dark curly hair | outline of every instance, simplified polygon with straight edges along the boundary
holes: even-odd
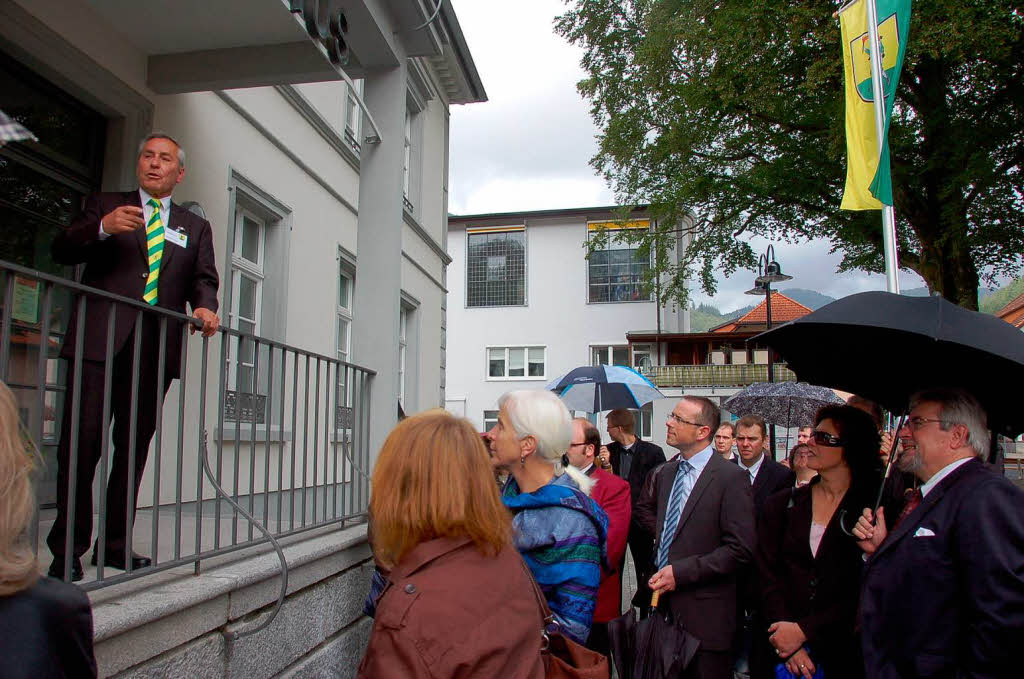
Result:
[[[877,482],[881,473],[881,462],[879,456],[879,451],[881,440],[876,426],[871,416],[858,408],[847,405],[830,405],[822,408],[816,413],[815,426],[827,419],[832,421],[842,442],[842,457],[851,471],[851,485],[860,486]]]

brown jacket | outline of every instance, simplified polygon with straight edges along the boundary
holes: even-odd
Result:
[[[511,544],[494,557],[482,555],[468,539],[441,538],[423,543],[414,548],[389,574],[389,583],[379,602],[370,641],[357,673],[360,679],[438,679],[478,677],[512,679],[543,679],[544,667],[540,652],[543,614],[518,551]]]

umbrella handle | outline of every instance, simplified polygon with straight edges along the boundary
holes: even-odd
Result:
[[[890,477],[899,444],[898,432],[904,427],[908,414],[908,409],[904,409],[897,424],[895,431],[895,435],[893,436],[884,475],[878,491],[875,504],[873,508],[873,515],[876,515],[879,507],[881,505],[885,487],[887,482]]]
[[[660,595],[660,591],[654,591],[651,598],[651,603],[650,605],[652,609],[656,609],[658,606]]]
[[[882,502],[886,485],[890,477],[894,463],[899,442],[898,436],[893,436],[885,470],[882,480],[880,484],[873,510],[873,516],[877,516],[878,509]],[[851,530],[847,528],[846,523],[847,510],[843,509],[840,514],[839,519],[839,525],[842,532],[851,537],[858,540]],[[908,412],[905,408],[899,419],[895,432],[899,432],[903,427],[907,418]]]

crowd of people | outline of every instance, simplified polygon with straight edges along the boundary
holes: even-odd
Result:
[[[480,439],[467,422],[438,410],[402,422],[388,438],[375,471],[371,504],[375,551],[384,583],[373,596],[376,619],[359,677],[545,677],[541,630],[549,614],[565,636],[605,655],[610,651],[608,623],[620,615],[627,543],[642,587],[633,600],[642,615],[650,610],[650,593],[659,593],[658,609],[700,643],[682,676],[688,678],[850,677],[1017,676],[1014,642],[1024,635],[1024,492],[982,463],[989,439],[984,412],[971,396],[955,390],[935,390],[915,395],[906,425],[898,431],[900,476],[873,512],[883,475],[884,446],[879,411],[864,402],[822,408],[781,463],[769,458],[765,422],[753,415],[723,425],[718,407],[707,398],[683,396],[666,420],[666,443],[678,452],[667,460],[661,448],[637,438],[629,410],[608,413],[608,446],[590,420],[574,419],[555,395],[541,391],[514,391],[501,398],[498,423]]]

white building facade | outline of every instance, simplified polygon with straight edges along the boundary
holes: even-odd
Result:
[[[466,417],[483,432],[495,422],[499,395],[514,389],[535,389],[577,366],[599,364],[641,366],[658,364],[654,345],[627,345],[626,332],[640,328],[670,332],[688,331],[688,312],[659,307],[640,281],[649,264],[632,246],[609,239],[607,247],[587,257],[586,242],[594,231],[651,228],[651,217],[640,209],[623,222],[612,205],[602,207],[448,217],[449,279],[446,382],[446,409]],[[667,401],[655,403],[640,419],[642,437],[664,444],[663,420],[671,408]]]
[[[215,494],[204,484],[195,442],[202,441],[199,391],[207,393],[204,430],[223,457],[224,485],[240,498],[261,495],[268,504],[284,488],[303,491],[368,474],[373,457],[399,416],[444,404],[449,124],[451,106],[486,101],[486,94],[451,4],[410,0],[198,0],[127,2],[121,0],[0,0],[0,108],[32,129],[40,140],[0,148],[0,260],[71,279],[76,270],[55,265],[48,252],[53,236],[76,215],[85,194],[134,190],[137,144],[155,129],[175,137],[187,152],[185,180],[174,189],[173,200],[205,215],[213,229],[222,323],[236,330],[370,369],[368,421],[359,424],[370,456],[364,469],[328,467],[326,450],[342,438],[328,431],[325,403],[300,403],[301,379],[313,383],[308,366],[287,397],[263,391],[269,362],[250,342],[209,341],[211,367],[227,352],[229,390],[248,391],[260,409],[258,431],[240,415],[242,401],[220,408],[216,376],[201,390],[201,339],[192,338],[182,380],[173,383],[163,410],[163,445],[154,442],[139,496],[139,510],[161,505],[201,506]],[[294,623],[297,639],[286,645],[279,634],[263,639],[264,655],[245,652],[222,632],[268,602],[259,596],[237,606],[216,604],[213,586],[204,602],[220,611],[215,619],[192,616],[198,600],[164,593],[166,603],[97,607],[95,615],[101,676],[147,666],[152,676],[169,676],[151,658],[210,642],[216,650],[188,671],[189,676],[270,676],[286,670],[297,675],[353,673],[369,625],[359,618],[368,557],[364,527],[341,547],[334,536],[320,536],[318,559],[288,592],[345,603],[344,615],[323,613],[315,625]],[[66,369],[54,350],[44,361],[47,382],[39,443],[46,465],[38,487],[44,515],[53,502],[55,454]],[[276,588],[276,569],[239,568],[250,584],[268,579],[268,591]],[[180,592],[200,596],[217,579],[194,578]],[[296,617],[317,609],[304,600],[289,603]],[[338,375],[314,362],[316,384]],[[57,343],[64,328],[56,313],[50,333]],[[122,616],[129,609],[146,612],[142,621]],[[41,412],[30,395],[24,413]],[[161,542],[177,541],[165,530]],[[307,466],[304,447],[314,451]]]

